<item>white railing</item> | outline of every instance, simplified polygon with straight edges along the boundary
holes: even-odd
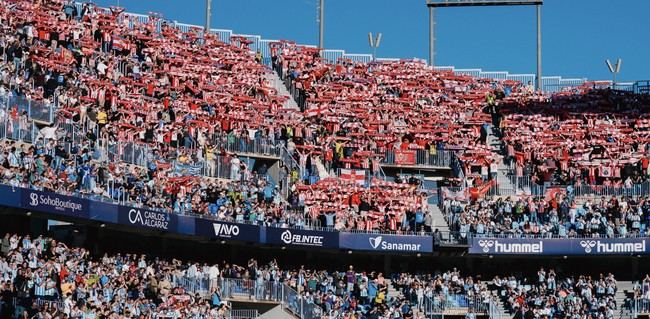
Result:
[[[484,71],[478,68],[472,69],[462,69],[451,66],[436,66],[435,69],[443,71],[451,71],[457,74],[463,74],[483,78],[491,78],[520,81],[525,84],[529,81],[534,85],[536,81],[534,74],[511,74],[505,71]],[[232,36],[241,36],[253,42],[249,47],[252,52],[259,51],[262,55],[265,63],[270,65],[271,51],[268,44],[278,40],[263,39],[260,35],[237,34],[228,29],[210,29],[210,33],[217,35],[222,42],[229,43]],[[568,87],[573,87],[581,85],[588,80],[585,78],[563,78],[559,76],[544,76],[542,79],[542,87],[545,92],[556,92]],[[344,50],[336,49],[327,49],[323,51],[323,58],[334,63],[342,59],[347,59],[357,62],[362,62],[366,63],[372,61],[372,54],[364,54],[348,53]],[[174,21],[170,21],[170,25],[174,25],[181,30],[186,32],[193,28],[202,29],[205,27],[196,25],[181,23]],[[140,23],[148,23],[150,17],[146,15],[125,12],[124,15],[129,18],[133,18]],[[388,61],[401,60],[396,58],[381,58],[377,61]],[[82,3],[77,3],[78,12],[81,12]],[[130,27],[134,27],[131,23]],[[425,59],[419,59],[425,61]]]
[[[256,319],[260,316],[258,310],[254,309],[233,309],[229,311],[229,318],[232,319]]]
[[[201,296],[207,296],[215,292],[219,293],[222,300],[233,300],[268,301],[279,302],[283,308],[301,319],[320,319],[326,316],[324,310],[317,304],[309,293],[300,293],[286,284],[275,281],[262,281],[241,279],[225,278],[217,278],[211,279],[203,276],[192,278],[185,276],[174,276],[172,280],[175,287],[182,287],[188,292]],[[237,319],[252,318],[249,313],[243,312],[239,314],[248,314],[244,317],[238,316],[231,312],[231,317]]]

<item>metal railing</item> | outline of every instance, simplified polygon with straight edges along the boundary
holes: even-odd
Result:
[[[452,160],[453,152],[446,150],[437,150],[434,152],[427,150],[422,149],[412,150],[415,151],[415,161],[413,165],[429,166],[450,167]],[[381,152],[384,156],[381,161],[382,164],[396,165],[395,159],[396,158],[394,150],[386,150]]]
[[[282,149],[281,144],[273,140],[266,138],[245,138],[220,134],[215,134],[212,139],[214,145],[223,148],[229,152],[234,153],[247,153],[270,156],[279,157],[282,155]]]
[[[508,172],[504,175],[510,181],[510,185],[506,185],[498,182],[490,188],[486,195],[489,196],[514,196],[521,195],[544,196],[549,189],[554,188],[561,188],[565,190],[567,194],[575,198],[596,197],[618,197],[622,196],[641,197],[650,196],[650,181],[631,185],[630,187],[624,186],[588,185],[587,184],[575,185],[539,184],[533,183],[531,175],[517,176],[513,173]]]
[[[576,197],[601,197],[624,196],[641,197],[650,196],[650,182],[646,182],[633,185],[632,187],[618,186],[590,185],[583,185],[567,187],[567,192],[571,192]]]
[[[474,238],[478,239],[480,238],[499,239],[565,239],[569,238],[578,239],[600,239],[623,238],[648,238],[648,235],[644,235],[635,233],[619,234],[612,234],[610,235],[598,233],[586,234],[577,234],[569,236],[565,236],[557,234],[548,233],[544,234],[531,234],[499,233],[490,233],[478,234],[472,233],[470,238]],[[471,234],[467,233],[468,237]]]
[[[634,85],[634,93],[639,94],[650,94],[650,81],[646,80],[642,81],[637,81]]]
[[[205,296],[217,291],[220,293],[222,299],[235,299],[276,301],[280,302],[283,287],[282,284],[276,281],[262,281],[246,279],[226,278],[211,278],[204,276],[191,278],[186,276],[173,276],[173,283],[178,287],[183,287],[186,291]]]
[[[502,316],[497,301],[493,299],[489,299],[488,304],[488,315],[490,319],[501,319]]]
[[[54,119],[55,109],[55,103],[53,103],[48,100],[33,100],[21,95],[13,94],[6,94],[0,97],[0,108],[3,108],[7,114],[13,109],[15,108],[19,115],[26,112],[30,120],[34,120],[46,123],[52,123]]]
[[[281,303],[282,307],[302,319],[321,319],[324,313],[323,309],[315,303],[311,295],[307,293],[300,293],[285,283],[274,281],[249,280],[243,279],[221,278],[210,279],[203,277],[191,278],[184,276],[174,276],[172,279],[175,287],[183,287],[186,291],[199,295],[205,296],[214,292],[218,291],[222,299],[242,299],[256,301],[273,301]],[[256,318],[257,313],[249,310],[238,312],[231,311],[231,317],[239,319],[250,318]]]
[[[229,318],[232,319],[256,319],[260,316],[258,310],[254,309],[233,309],[229,311]]]
[[[314,303],[313,296],[307,293],[300,293],[283,283],[282,288],[282,306],[287,310],[302,319],[320,319],[323,317],[324,313],[323,309],[318,305]]]
[[[58,299],[42,299],[37,296],[35,297],[22,298],[14,297],[12,299],[12,305],[15,307],[21,305],[25,305],[30,306],[35,305],[40,308],[47,304],[51,307],[54,306],[58,307],[58,309],[63,309],[63,301]]]
[[[640,316],[646,316],[650,315],[650,299],[640,298],[635,298],[632,302],[632,310],[633,318],[637,318]]]
[[[425,296],[423,300],[422,310],[423,310],[426,318],[438,318],[442,315],[449,314],[466,313],[470,311],[477,314],[492,315],[492,310],[495,305],[491,298],[487,300],[480,296],[472,296],[457,294],[437,294],[432,296]]]

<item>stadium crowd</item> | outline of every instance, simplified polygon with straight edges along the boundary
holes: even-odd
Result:
[[[533,177],[533,182],[538,184],[547,183],[566,185],[595,185],[628,187],[647,181],[650,152],[648,135],[650,126],[646,115],[650,102],[647,96],[626,92],[607,90],[595,90],[587,85],[553,95],[551,99],[545,101],[504,99],[500,104],[498,125],[503,136],[506,152],[506,159],[514,168],[515,175],[520,177],[528,175]]]
[[[197,318],[227,318],[228,304],[217,299],[213,302],[185,292],[183,288],[173,286],[173,278],[188,266],[176,260],[169,261],[128,254],[106,255],[100,258],[93,258],[87,249],[68,246],[60,242],[41,236],[31,239],[29,235],[23,236],[6,234],[2,240],[2,255],[0,259],[0,276],[2,280],[0,311],[3,316],[19,318]]]
[[[380,160],[400,163],[400,154],[422,149],[431,157],[444,150],[460,150],[467,162],[480,162],[490,164],[495,156],[486,144],[486,127],[491,121],[489,113],[484,111],[486,96],[507,85],[512,91],[521,90],[517,82],[508,83],[456,75],[449,72],[434,71],[422,62],[412,61],[358,63],[348,61],[332,64],[318,56],[318,50],[288,42],[272,43],[272,65],[290,84],[297,93],[300,106],[305,116],[302,126],[313,134],[303,134],[301,141],[308,148],[325,154],[324,159],[327,167],[365,167],[374,171],[379,169]]]
[[[1,241],[0,272],[0,313],[3,317],[50,318],[56,317],[81,318],[226,318],[230,307],[225,300],[233,287],[221,280],[226,278],[240,280],[240,285],[254,287],[254,298],[260,300],[271,299],[274,290],[265,288],[285,284],[297,293],[287,301],[291,303],[304,302],[314,314],[324,313],[333,318],[420,318],[425,308],[424,297],[435,299],[438,305],[461,294],[489,296],[486,286],[469,278],[460,278],[457,270],[434,276],[416,276],[404,273],[394,275],[390,281],[382,273],[360,271],[351,266],[345,271],[330,271],[301,267],[294,270],[282,269],[275,260],[262,265],[252,258],[244,266],[224,262],[217,264],[172,261],[135,254],[104,255],[96,258],[86,249],[68,246],[53,239],[41,236],[34,238],[7,233]],[[206,280],[211,283],[208,295],[192,291],[190,283],[195,280]],[[391,281],[398,293],[390,297],[388,290]]]
[[[341,184],[340,203],[331,203],[318,192],[323,186],[310,187],[299,184],[288,190],[289,185],[271,180],[265,166],[254,168],[224,149],[235,144],[237,150],[247,152],[250,145],[286,145],[286,151],[297,159],[299,167],[281,166],[280,179],[288,178],[295,183],[313,173],[312,155],[301,140],[300,114],[283,108],[283,98],[267,82],[268,72],[247,49],[246,39],[233,37],[230,45],[220,42],[215,35],[199,39],[197,31],[182,32],[152,15],[145,24],[122,14],[120,8],[101,9],[85,3],[79,12],[72,2],[47,1],[40,3],[16,1],[8,4],[0,13],[3,22],[0,36],[3,55],[0,95],[9,100],[10,108],[0,115],[6,124],[5,136],[29,135],[34,111],[19,113],[18,99],[49,101],[44,105],[57,104],[55,132],[41,132],[30,146],[6,141],[0,160],[3,166],[3,180],[12,185],[111,199],[174,212],[212,215],[224,220],[287,224],[298,226],[309,224],[346,229],[416,229],[415,221],[407,228],[405,220],[418,218],[418,223],[423,225],[422,200],[409,188],[385,184],[370,190],[363,190]],[[338,211],[336,224],[328,215],[329,204],[363,208],[354,214]],[[213,176],[216,169],[226,172],[218,176],[235,180],[226,182],[202,176]],[[393,194],[392,201],[377,203],[368,200],[383,201],[376,194]],[[125,153],[131,154],[131,163],[138,162],[139,166],[128,165],[121,160]],[[292,193],[289,204],[280,194]],[[398,195],[410,196],[410,200],[401,202]],[[372,219],[364,214],[372,208]],[[192,169],[200,163],[201,173]]]
[[[10,108],[0,111],[4,137],[36,136],[29,145],[6,141],[0,148],[1,179],[7,184],[105,199],[184,214],[200,214],[230,221],[373,231],[432,231],[433,225],[425,194],[412,185],[372,179],[357,187],[357,182],[333,177],[318,181],[317,162],[322,162],[327,172],[355,168],[370,170],[369,176],[379,176],[381,162],[401,163],[411,151],[423,152],[432,159],[441,151],[455,150],[467,176],[476,175],[483,179],[494,178],[501,156],[492,150],[486,139],[492,122],[505,143],[505,161],[514,165],[518,178],[529,172],[541,183],[558,179],[574,183],[631,184],[644,180],[648,165],[646,133],[647,120],[641,114],[649,102],[635,95],[589,90],[559,94],[549,98],[518,82],[482,79],[434,70],[417,61],[351,62],[331,63],[318,56],[317,50],[284,41],[271,44],[272,66],[297,94],[300,111],[285,107],[286,96],[280,96],[271,83],[271,72],[249,48],[250,40],[234,35],[227,44],[216,35],[204,35],[195,28],[184,32],[152,13],[144,22],[116,7],[106,9],[90,4],[79,6],[70,1],[4,1],[0,13],[0,96]],[[645,234],[646,205],[629,199],[615,199],[613,204],[578,205],[566,199],[538,200],[520,198],[492,203],[484,199],[473,205],[445,205],[454,230],[479,234],[516,233],[611,236]],[[253,167],[230,152],[231,148],[241,152],[286,152],[292,164],[280,165],[279,181],[273,181],[265,165]],[[41,126],[50,105],[57,105],[54,125],[35,134],[33,126]],[[43,108],[28,110],[18,101],[39,101]],[[207,176],[230,178],[227,182]]]
[[[443,209],[451,228],[466,234],[481,235],[502,235],[506,236],[527,235],[533,235],[543,237],[586,237],[643,236],[647,234],[647,228],[650,223],[650,202],[645,198],[617,197],[594,199],[589,199],[579,202],[570,196],[559,193],[549,198],[517,197],[497,198],[485,198],[472,203],[467,203],[451,198],[445,199]]]
[[[588,315],[592,317],[611,319],[615,317],[615,310],[622,305],[617,305],[614,297],[617,289],[616,280],[612,274],[600,274],[598,278],[582,275],[563,278],[557,275],[554,270],[541,268],[537,273],[537,279],[519,278],[515,276],[496,277],[492,280],[491,284],[494,289],[498,290],[502,300],[510,312],[515,314],[515,318],[580,318]]]

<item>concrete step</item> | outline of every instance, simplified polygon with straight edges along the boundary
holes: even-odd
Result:
[[[443,213],[437,205],[429,205],[429,211],[432,215],[433,223],[433,229],[437,229],[444,234],[444,233],[449,232],[449,226],[445,217]]]
[[[391,280],[389,279],[385,279],[388,289],[387,294],[387,299],[399,297],[400,293],[392,284]]]
[[[270,83],[272,87],[276,89],[278,93],[278,95],[288,97],[288,98],[282,108],[294,109],[298,110],[299,108],[296,102],[293,98],[281,79],[279,77],[276,72],[271,72],[266,75],[265,78]]]
[[[293,319],[298,318],[282,308],[283,307],[279,305],[259,316],[258,318],[263,319]]]
[[[312,157],[312,162],[316,167],[319,177],[320,180],[331,177],[331,176],[320,159],[319,157]]]

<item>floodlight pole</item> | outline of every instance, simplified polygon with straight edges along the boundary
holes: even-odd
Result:
[[[369,46],[373,49],[372,58],[373,61],[376,61],[376,51],[380,44],[382,36],[382,33],[378,33],[376,38],[373,38],[373,36],[372,32],[369,32],[368,34]]]
[[[429,63],[431,66],[435,65],[434,57],[435,51],[434,24],[435,26],[434,9],[436,7],[462,7],[485,6],[536,6],[537,24],[537,55],[536,88],[541,91],[542,87],[542,66],[541,27],[541,7],[543,4],[543,0],[456,0],[452,1],[448,0],[426,0],[426,4],[429,9]]]
[[[319,0],[319,49],[322,50],[324,49],[324,0]]]
[[[612,84],[612,89],[615,90],[616,88],[616,79],[617,75],[620,71],[621,66],[622,62],[622,59],[618,58],[616,63],[613,67],[609,59],[605,61],[609,71],[611,72],[613,77]]]
[[[435,57],[435,46],[434,48],[435,40],[435,30],[434,11],[434,7],[430,6],[428,7],[429,11],[429,65],[433,67],[435,66],[434,55]]]
[[[542,91],[542,42],[541,19],[541,5],[537,3],[536,7],[537,25],[537,62],[536,83],[536,87],[538,91]]]
[[[209,33],[210,29],[211,15],[211,4],[212,0],[206,0],[206,18],[204,32]]]

